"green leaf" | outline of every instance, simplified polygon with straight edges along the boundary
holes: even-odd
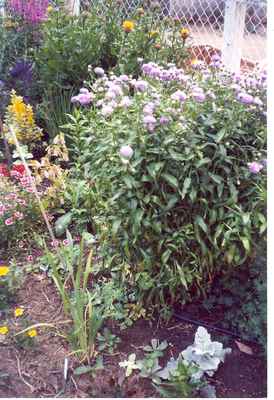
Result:
[[[69,212],[64,215],[58,218],[55,223],[55,227],[54,225],[56,236],[58,237],[64,234],[65,232],[72,220],[72,212]]]
[[[213,161],[209,158],[204,158],[200,160],[199,160],[197,164],[196,163],[197,168],[199,168],[204,165],[212,162]]]
[[[211,173],[209,173],[209,175],[214,182],[218,184],[221,184],[223,182],[223,178],[218,175]]]
[[[85,374],[92,371],[93,369],[93,367],[91,366],[81,366],[77,367],[74,371],[73,374],[78,376],[79,375]]]
[[[204,221],[204,219],[200,216],[198,215],[197,217],[196,215],[195,222],[198,226],[199,225],[202,230],[206,233],[208,233],[208,228]]]
[[[181,199],[185,199],[184,198],[191,184],[191,179],[192,178],[188,177],[186,178],[185,178],[183,186],[183,189],[181,195]]]
[[[112,225],[112,234],[115,235],[116,235],[122,222],[122,220],[120,219],[117,220],[116,219]]]
[[[248,213],[244,213],[242,216],[244,226],[245,225],[247,225],[250,221],[250,214]]]
[[[216,142],[219,143],[221,142],[224,137],[226,133],[226,128],[222,128],[218,133],[216,136]]]
[[[165,173],[163,174],[162,175],[163,179],[167,182],[172,186],[177,189],[178,187],[178,182],[177,178],[172,175]]]
[[[246,251],[249,252],[250,250],[250,243],[249,239],[245,237],[241,237],[241,240]]]

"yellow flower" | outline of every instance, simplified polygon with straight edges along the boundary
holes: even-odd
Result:
[[[191,60],[191,65],[195,65],[194,66],[198,64],[199,62],[197,58],[195,58]]]
[[[19,317],[23,315],[24,311],[24,309],[20,307],[16,308],[14,311],[14,315],[15,317]]]
[[[48,6],[47,9],[48,14],[49,13],[53,11],[53,7],[52,6]]]
[[[8,266],[0,266],[0,276],[5,276],[9,273],[10,269]]]
[[[152,38],[158,35],[158,32],[156,31],[150,31],[149,33],[149,37]]]
[[[182,38],[183,39],[185,40],[189,35],[190,34],[189,29],[185,28],[182,28],[180,32],[180,34]]]
[[[128,20],[124,21],[122,26],[125,32],[129,33],[130,32],[134,29],[135,25],[136,24],[132,21],[131,21]]]
[[[2,335],[6,335],[7,334],[9,330],[7,326],[0,326],[0,334]]]
[[[32,338],[32,337],[36,337],[37,335],[37,330],[36,329],[32,329],[27,332],[28,336]]]

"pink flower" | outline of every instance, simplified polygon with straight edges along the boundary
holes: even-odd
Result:
[[[27,258],[26,258],[28,262],[33,262],[33,256],[32,255],[28,255]]]
[[[68,239],[64,239],[66,240],[62,240],[64,241],[62,242],[64,246],[69,246],[70,245],[70,241]]]
[[[24,218],[24,214],[22,212],[18,212],[18,211],[14,213],[14,218],[19,219],[17,220],[22,220]]]
[[[55,240],[51,242],[51,246],[55,248],[57,248],[59,244],[59,241],[57,240]]]
[[[9,226],[13,224],[14,222],[13,218],[12,217],[5,220],[5,225]]]
[[[263,165],[255,161],[253,162],[248,164],[249,170],[252,173],[256,174],[260,172],[261,170],[262,168],[263,170]]]

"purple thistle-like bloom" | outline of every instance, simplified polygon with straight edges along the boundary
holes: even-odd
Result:
[[[260,172],[261,170],[262,168],[263,170],[263,165],[255,161],[253,162],[248,164],[249,171],[252,173],[256,174]]]
[[[243,104],[249,105],[253,103],[253,96],[249,95],[250,94],[243,92],[239,92],[237,96],[237,100]]]
[[[181,102],[184,102],[185,101],[187,97],[185,93],[179,90],[178,90],[171,95],[171,99],[174,100]]]

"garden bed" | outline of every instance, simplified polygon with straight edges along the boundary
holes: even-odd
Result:
[[[97,371],[93,378],[89,373],[78,376],[73,375],[74,369],[79,365],[79,361],[73,356],[69,357],[70,350],[66,341],[55,335],[53,330],[45,329],[39,331],[35,347],[25,350],[14,347],[0,345],[1,361],[1,376],[0,397],[146,397],[158,397],[149,380],[140,378],[135,374],[125,379],[123,368],[118,367],[119,362],[128,358],[129,354],[134,353],[138,356],[142,356],[142,346],[149,343],[152,338],[157,338],[161,341],[166,339],[171,345],[160,363],[165,362],[172,356],[176,357],[185,347],[192,343],[196,328],[192,325],[179,322],[173,319],[165,326],[159,326],[157,319],[149,320],[140,319],[131,327],[121,331],[113,325],[109,324],[110,330],[120,337],[121,342],[113,355],[103,354],[104,369]],[[232,349],[232,353],[228,355],[225,362],[210,381],[215,386],[218,397],[250,397],[257,398],[266,396],[266,370],[265,361],[259,355],[259,348],[252,346],[253,355],[242,353],[233,341],[229,341],[229,345]],[[48,322],[59,322],[64,320],[61,310],[61,302],[53,284],[44,274],[32,274],[18,294],[18,302],[23,306],[34,323]],[[64,360],[67,356],[69,360],[69,372],[65,392],[63,392],[64,381],[63,376]],[[218,340],[224,341],[224,337],[218,336]],[[216,335],[212,332],[214,340]]]

